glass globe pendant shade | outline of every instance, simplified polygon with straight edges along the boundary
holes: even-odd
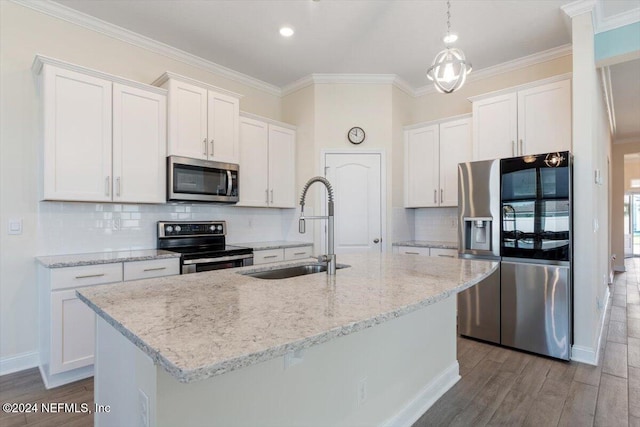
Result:
[[[471,72],[472,68],[471,64],[467,62],[464,54],[460,49],[447,47],[436,55],[432,65],[427,72],[427,76],[429,80],[433,81],[437,90],[442,93],[451,93],[463,86],[466,80],[467,75]]]

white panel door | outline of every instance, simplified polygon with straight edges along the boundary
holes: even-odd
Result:
[[[51,333],[51,358],[50,375],[93,364],[95,347],[95,313],[85,304],[76,297],[74,289],[59,291],[52,291],[51,296],[51,314],[52,318]]]
[[[470,117],[440,124],[440,180],[440,206],[458,206],[458,163],[467,162],[472,160],[471,130],[472,125]]]
[[[269,164],[269,206],[273,207],[288,208],[292,208],[296,206],[295,196],[295,131],[290,129],[270,124],[268,128],[269,130],[268,154]]]
[[[45,65],[43,89],[44,105],[44,200],[111,201],[111,176],[112,116],[111,107],[112,101],[111,82],[71,71]]]
[[[427,207],[438,206],[439,180],[439,129],[438,124],[411,130],[405,134],[405,207]]]
[[[212,91],[208,91],[208,159],[233,163],[238,163],[239,153],[238,143],[239,101],[237,98],[217,93]]]
[[[163,203],[166,199],[166,183],[165,179],[166,161],[166,97],[159,94],[114,83],[113,90],[113,173],[114,176],[113,200],[122,202]]]
[[[177,155],[195,158],[206,159],[208,146],[207,133],[207,90],[200,87],[174,80],[169,80],[169,100],[168,155]]]
[[[516,140],[517,136],[517,93],[511,93],[473,102],[473,136],[474,160],[487,160],[517,156]]]
[[[559,151],[569,151],[571,147],[571,128],[572,124],[571,97],[571,83],[569,79],[518,92],[518,140],[520,155],[545,153]]]
[[[371,252],[382,252],[382,231],[381,162],[381,155],[376,153],[365,153],[363,154],[325,154],[326,177],[332,185],[334,191],[335,213],[335,227],[334,244],[336,253]],[[323,234],[327,223],[322,222]],[[326,199],[322,204],[326,206]]]
[[[240,150],[239,197],[239,201],[238,205],[263,207],[268,205],[268,127],[267,123],[243,117],[240,120],[240,142],[239,146]]]

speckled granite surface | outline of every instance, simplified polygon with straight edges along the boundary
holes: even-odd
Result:
[[[103,264],[131,261],[138,261],[168,258],[180,258],[179,253],[162,250],[151,249],[149,250],[137,250],[76,254],[49,256],[40,256],[36,258],[39,263],[48,268],[59,268],[81,266]]]
[[[316,261],[311,259],[294,261],[137,281],[133,283],[114,284],[80,289],[76,294],[89,306],[179,381],[190,382],[207,378],[274,358],[294,350],[308,347],[379,324],[441,300],[474,284],[496,269],[498,264],[494,262],[381,254],[352,254],[338,256],[338,263],[351,266],[338,270],[334,277],[321,273],[279,280],[266,280],[238,274],[242,272],[267,270]]]
[[[230,245],[251,248],[255,251],[260,250],[279,249],[296,247],[313,246],[312,242],[285,241],[267,241],[265,242],[253,242],[233,243],[229,243]]]
[[[457,242],[448,242],[428,241],[413,240],[409,241],[394,242],[391,246],[397,246],[420,247],[432,248],[453,249],[458,249],[458,245]]]

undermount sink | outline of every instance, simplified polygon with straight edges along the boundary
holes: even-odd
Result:
[[[305,264],[303,265],[292,266],[269,270],[253,272],[241,273],[241,274],[262,279],[282,279],[317,273],[323,272],[327,271],[327,264]],[[349,267],[345,265],[339,265],[335,267],[338,269]]]

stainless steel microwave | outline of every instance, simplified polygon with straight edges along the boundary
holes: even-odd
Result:
[[[176,156],[168,156],[167,161],[167,201],[202,202],[237,203],[239,199],[238,186],[238,178],[239,166],[234,164]]]

